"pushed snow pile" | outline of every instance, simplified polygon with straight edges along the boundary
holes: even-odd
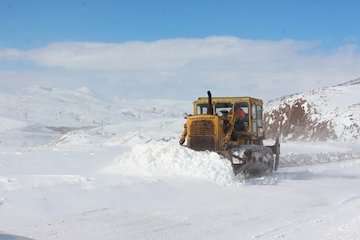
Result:
[[[216,153],[210,152],[196,152],[187,148],[179,146],[174,142],[167,143],[163,142],[158,142],[156,143],[152,143],[135,145],[131,150],[117,157],[114,164],[104,169],[103,172],[108,173],[114,173],[123,175],[158,178],[179,176],[203,179],[214,182],[221,185],[231,185],[236,183],[231,165],[228,161]]]

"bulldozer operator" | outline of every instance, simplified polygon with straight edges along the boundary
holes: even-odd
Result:
[[[236,118],[235,123],[234,130],[239,132],[246,131],[248,124],[248,114],[246,114],[244,110],[243,110],[241,106],[236,104],[234,108],[235,118]]]

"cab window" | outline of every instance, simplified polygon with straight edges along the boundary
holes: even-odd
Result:
[[[262,106],[257,106],[256,114],[257,122],[257,126],[261,128],[263,123],[263,111]]]
[[[233,107],[233,104],[229,103],[216,103],[215,106],[215,113],[220,116],[225,116],[230,113]]]
[[[207,104],[200,104],[198,105],[197,105],[196,109],[196,113],[199,114],[207,114],[207,110],[208,106]]]
[[[235,112],[241,109],[248,117],[249,109],[249,104],[245,102],[241,103],[236,103],[234,108]]]
[[[257,106],[253,104],[252,107],[252,132],[255,133],[257,132]]]
[[[234,105],[234,109],[235,125],[234,127],[236,131],[247,131],[249,124],[249,104],[245,102],[241,103],[237,103]]]

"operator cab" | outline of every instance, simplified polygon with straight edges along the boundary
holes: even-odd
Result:
[[[223,120],[224,132],[226,133],[231,120],[234,120],[234,131],[239,132],[248,132],[253,134],[257,136],[262,136],[263,134],[262,126],[263,116],[263,102],[259,99],[248,97],[213,97],[212,100],[212,112]],[[208,115],[209,109],[208,98],[201,97],[193,102],[193,115]]]

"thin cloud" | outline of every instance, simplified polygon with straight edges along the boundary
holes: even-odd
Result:
[[[289,93],[336,83],[360,76],[360,55],[356,45],[344,45],[336,49],[326,50],[321,49],[321,45],[311,42],[289,40],[273,41],[243,39],[234,37],[209,37],[196,39],[171,39],[148,42],[102,43],[75,42],[53,43],[41,48],[25,50],[15,49],[0,49],[0,60],[7,62],[26,61],[46,70],[46,74],[37,68],[36,76],[43,74],[47,78],[50,86],[53,80],[57,85],[76,85],[77,78],[82,85],[86,81],[89,86],[113,95],[120,94],[127,96],[166,97],[188,97],[200,94],[209,87],[220,95],[252,95],[270,98]],[[66,78],[71,75],[71,84]],[[57,74],[56,80],[50,75]],[[64,76],[63,80],[59,81],[59,76]]]

